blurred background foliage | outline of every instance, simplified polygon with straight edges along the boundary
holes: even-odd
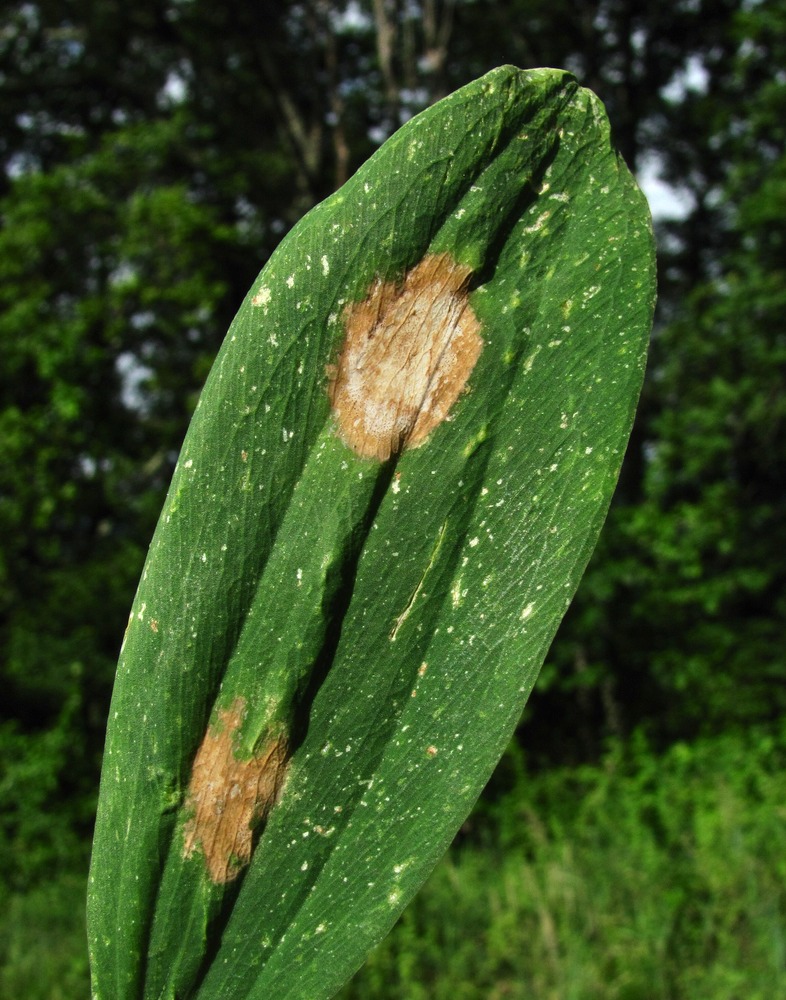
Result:
[[[657,203],[660,303],[644,395],[615,500],[596,554],[548,658],[513,745],[449,857],[345,996],[433,998],[771,998],[786,996],[785,780],[786,729],[786,503],[786,2],[782,0],[509,0],[237,0],[223,5],[200,0],[46,0],[0,6],[0,672],[0,992],[5,996],[70,1000],[87,995],[82,913],[84,882],[104,730],[116,656],[133,592],[191,410],[235,309],[277,243],[305,211],[336,188],[407,117],[498,64],[566,67],[606,102],[619,148],[632,170],[669,195]]]

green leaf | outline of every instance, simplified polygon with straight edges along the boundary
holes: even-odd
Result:
[[[503,67],[448,97],[398,131],[341,190],[307,215],[273,255],[239,311],[203,392],[184,445],[129,621],[112,702],[90,884],[89,924],[96,998],[328,998],[350,976],[418,889],[468,813],[511,735],[551,639],[579,581],[607,510],[639,394],[654,299],[653,246],[647,205],[612,146],[600,102],[564,72]]]

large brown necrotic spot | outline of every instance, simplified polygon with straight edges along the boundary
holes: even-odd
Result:
[[[445,419],[464,386],[481,352],[480,325],[468,301],[467,290],[471,269],[457,263],[446,253],[425,256],[399,283],[376,280],[365,300],[347,305],[343,314],[346,337],[336,365],[331,369],[330,396],[340,438],[359,455],[383,461],[406,446],[417,446]]]
[[[264,822],[279,796],[287,773],[288,746],[285,736],[273,737],[250,759],[237,759],[235,752],[235,735],[245,716],[245,700],[237,697],[230,708],[219,712],[218,721],[209,727],[195,757],[186,802],[187,821],[184,830],[183,856],[188,859],[200,848],[209,876],[214,883],[226,883],[237,877],[251,860],[254,828]]]

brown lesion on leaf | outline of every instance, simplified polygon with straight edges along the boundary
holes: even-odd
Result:
[[[188,859],[199,849],[204,857],[209,877],[215,883],[226,883],[235,879],[251,860],[254,829],[266,819],[279,797],[286,777],[289,754],[287,735],[274,736],[250,759],[238,759],[235,750],[235,735],[245,716],[245,700],[237,697],[230,708],[218,712],[218,721],[209,727],[195,757],[186,800],[186,811],[189,817],[184,828],[183,856]]]
[[[383,461],[404,447],[419,446],[446,417],[464,387],[483,347],[480,324],[469,304],[467,289],[472,269],[455,262],[448,253],[426,255],[399,283],[376,280],[365,299],[347,306],[342,315],[347,336],[336,364],[330,370],[330,397],[340,437],[358,455]]]

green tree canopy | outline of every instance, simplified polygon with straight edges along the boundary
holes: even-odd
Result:
[[[0,663],[4,694],[0,733],[9,776],[3,787],[3,858],[20,857],[13,844],[39,844],[42,858],[66,842],[58,824],[42,824],[18,789],[30,785],[26,762],[40,761],[38,803],[56,801],[68,830],[84,833],[90,822],[110,687],[127,608],[190,412],[221,338],[254,275],[302,212],[336,188],[399,123],[440,96],[499,64],[566,66],[607,105],[618,144],[633,169],[654,165],[688,197],[687,215],[660,224],[661,316],[644,397],[611,520],[531,704],[526,741],[550,760],[591,751],[604,733],[646,724],[659,739],[692,735],[702,724],[754,723],[782,709],[783,503],[777,478],[783,455],[784,133],[786,85],[772,68],[784,65],[785,4],[714,0],[659,5],[620,0],[581,2],[447,0],[213,4],[198,0],[144,0],[129,7],[107,0],[6,3],[0,35],[0,441]]]

